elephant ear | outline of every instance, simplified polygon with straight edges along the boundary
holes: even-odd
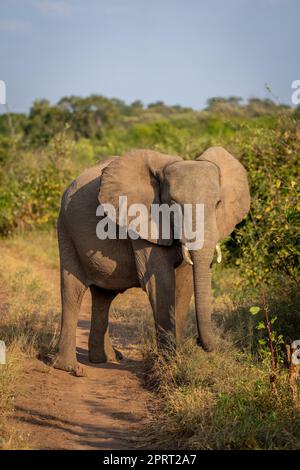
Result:
[[[219,168],[220,176],[220,198],[216,210],[216,216],[219,235],[219,239],[226,237],[233,231],[235,227],[246,215],[250,208],[250,196],[246,170],[239,161],[228,152],[221,147],[211,147],[196,159],[202,161],[208,161],[214,164]]]
[[[160,193],[160,180],[159,176],[164,168],[168,165],[176,161],[180,161],[181,157],[172,156],[149,150],[132,150],[116,159],[111,162],[104,170],[101,176],[99,196],[98,197],[100,204],[110,204],[115,208],[117,222],[119,219],[120,212],[119,207],[119,199],[122,195],[127,197],[127,205],[128,225],[137,216],[128,215],[128,208],[134,204],[143,204],[147,210],[147,214],[137,214],[146,230],[147,235],[142,237],[153,243],[169,246],[173,243],[173,238],[167,239],[163,239],[160,233],[153,236],[151,229],[152,225],[151,204],[161,204]]]

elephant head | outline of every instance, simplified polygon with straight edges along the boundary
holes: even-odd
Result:
[[[201,249],[191,249],[190,254],[193,265],[194,289],[196,314],[199,338],[198,342],[205,350],[213,350],[213,341],[211,323],[212,302],[211,297],[211,268],[215,247],[218,242],[232,232],[236,224],[240,222],[248,212],[250,204],[250,198],[246,172],[241,163],[221,147],[211,147],[194,161],[184,160],[176,156],[172,156],[148,150],[134,150],[116,159],[106,167],[102,175],[99,197],[100,203],[110,203],[118,209],[119,196],[127,196],[128,205],[142,203],[149,209],[146,224],[151,225],[151,205],[165,203],[169,205],[175,202],[182,207],[186,204],[192,205],[192,212],[197,204],[204,204],[204,241]],[[173,243],[172,237],[164,239],[159,236],[155,238],[148,235],[147,239],[152,243],[169,246]],[[186,240],[182,238],[181,242],[185,244]]]

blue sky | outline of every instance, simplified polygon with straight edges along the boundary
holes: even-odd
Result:
[[[139,99],[146,103],[162,100],[169,104],[179,104],[202,109],[208,97],[237,95],[246,98],[254,96],[267,97],[265,83],[270,84],[274,94],[283,102],[291,104],[291,82],[300,78],[299,54],[300,46],[300,0],[294,0],[0,0],[0,79],[6,80],[8,104],[13,111],[27,111],[35,98],[46,98],[54,102],[67,95],[86,95],[97,93],[110,97],[117,97],[129,102]]]

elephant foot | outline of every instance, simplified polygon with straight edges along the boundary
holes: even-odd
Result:
[[[205,342],[200,338],[198,336],[197,341],[197,345],[203,348],[203,350],[207,352],[211,352],[215,349],[213,341],[205,341]]]
[[[81,377],[86,376],[83,366],[80,365],[75,358],[69,360],[58,354],[54,359],[52,363],[52,366],[56,369],[62,370],[73,374],[77,377]]]
[[[89,361],[96,364],[99,363],[114,362],[118,362],[123,359],[123,357],[122,353],[114,348],[111,351],[107,352],[102,352],[91,350],[89,352]]]

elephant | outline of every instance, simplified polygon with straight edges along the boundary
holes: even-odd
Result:
[[[110,339],[108,326],[110,305],[117,294],[133,287],[141,287],[147,294],[153,311],[158,349],[164,351],[180,340],[191,298],[194,293],[198,337],[197,342],[206,352],[214,349],[214,338],[211,320],[212,306],[211,282],[212,278],[212,264],[216,245],[233,231],[235,227],[248,213],[250,206],[250,197],[246,171],[240,162],[222,147],[211,147],[194,160],[185,160],[178,156],[169,155],[146,149],[131,150],[123,155],[108,158],[83,172],[63,193],[57,226],[60,262],[62,314],[60,335],[54,367],[68,371],[79,370],[76,355],[76,329],[80,307],[85,291],[90,288],[92,299],[91,325],[88,343],[90,363],[100,363],[115,360],[117,356]],[[171,229],[169,238],[135,238],[99,239],[96,234],[96,228],[99,218],[96,214],[99,205],[111,204],[118,211],[118,197],[126,195],[129,204],[142,203],[149,208],[153,202],[170,205],[174,200],[178,205],[191,204],[193,208],[198,203],[204,204],[204,237],[201,249],[188,249],[184,237],[180,240],[174,240]]]

